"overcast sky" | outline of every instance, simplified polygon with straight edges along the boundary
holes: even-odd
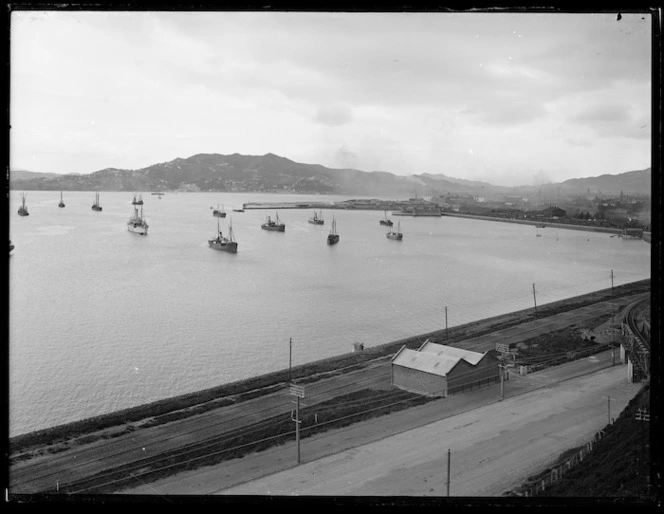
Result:
[[[651,17],[646,14],[617,14],[489,13],[385,13],[53,12],[13,12],[11,17],[10,168],[42,172],[87,173],[110,167],[136,169],[200,153],[263,155],[270,152],[300,162],[400,174],[441,173],[453,177],[488,181],[497,185],[526,185],[649,168],[651,128]]]

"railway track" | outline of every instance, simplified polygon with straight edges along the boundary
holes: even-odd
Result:
[[[639,328],[639,320],[641,313],[645,310],[649,303],[649,299],[646,298],[634,303],[628,312],[625,319],[628,330],[628,334],[629,346],[628,350],[630,359],[637,369],[639,373],[643,374],[645,378],[649,378],[650,374],[650,340],[644,330],[644,323]]]

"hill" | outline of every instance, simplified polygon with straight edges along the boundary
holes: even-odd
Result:
[[[650,169],[583,179],[572,179],[559,184],[550,184],[543,186],[500,187],[484,182],[456,179],[439,174],[427,174],[399,176],[383,171],[368,172],[352,169],[335,169],[316,164],[299,163],[271,153],[261,156],[241,155],[236,153],[231,155],[211,154],[199,154],[186,158],[180,158],[135,170],[108,168],[88,174],[59,174],[10,171],[10,188],[23,190],[182,191],[275,192],[406,197],[420,195],[427,196],[448,193],[494,196],[521,194],[543,190],[585,195],[588,191],[617,192],[650,194],[651,184]]]

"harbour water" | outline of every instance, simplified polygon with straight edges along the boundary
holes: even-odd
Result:
[[[133,192],[100,192],[101,213],[91,210],[95,192],[64,192],[65,208],[58,208],[60,192],[26,191],[29,217],[17,216],[21,192],[10,191],[10,238],[15,247],[9,258],[9,429],[12,436],[238,380],[289,367],[289,338],[293,339],[293,366],[349,352],[357,341],[368,347],[445,327],[445,306],[452,326],[533,306],[533,283],[538,305],[611,286],[610,270],[617,285],[650,277],[650,245],[642,240],[624,240],[607,234],[548,228],[538,230],[531,226],[448,217],[399,218],[403,242],[386,239],[382,211],[323,210],[324,226],[308,224],[312,210],[280,210],[279,219],[287,224],[285,233],[260,230],[268,210],[231,211],[245,202],[340,201],[350,197],[240,193],[168,193],[160,199],[143,191],[144,212],[151,229],[146,237],[128,232],[125,224],[132,211]],[[211,250],[206,242],[216,235],[217,221],[210,208],[223,204],[228,216],[220,221],[225,236],[230,219],[239,246],[237,255]],[[341,242],[332,246],[326,244],[333,212]]]

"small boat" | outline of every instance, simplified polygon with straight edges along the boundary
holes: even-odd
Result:
[[[97,211],[102,211],[102,208],[99,202],[99,193],[96,193],[96,197],[95,202],[92,206],[92,210]]]
[[[218,219],[217,236],[215,239],[208,240],[209,247],[217,250],[224,251],[231,253],[237,253],[238,244],[235,240],[232,228],[232,221],[229,225],[229,233],[228,237],[224,237],[219,227],[219,221]]]
[[[9,242],[9,250],[10,254],[11,252],[15,247],[12,243],[10,239]]]
[[[261,225],[261,228],[267,230],[285,232],[285,224],[279,220],[278,213],[276,213],[276,220],[272,220],[270,216],[267,215],[266,222]]]
[[[400,222],[398,222],[398,227],[396,232],[392,230],[385,234],[387,238],[395,240],[401,240],[403,239],[403,235],[400,230]]]
[[[157,196],[161,196],[165,195],[165,193],[159,192],[152,192],[151,195]]]
[[[245,208],[233,208],[233,212],[245,212],[244,209]]]
[[[65,204],[63,200],[62,191],[61,192],[61,196],[60,201],[58,205],[59,208],[64,208],[65,206]]]
[[[319,217],[319,215],[314,210],[313,215],[308,221],[309,223],[319,225],[323,225],[324,221],[322,217],[322,209]]]
[[[221,209],[219,209],[219,205],[218,203],[218,208],[213,210],[213,216],[215,217],[219,217],[224,218],[226,217],[226,213],[223,208],[223,203]]]
[[[128,220],[127,225],[128,231],[140,234],[141,235],[147,235],[149,226],[143,214],[143,207],[141,206],[139,213],[138,207],[134,204],[134,211],[132,215]]]
[[[334,217],[333,215],[333,217],[332,224],[330,233],[327,238],[327,244],[329,245],[333,245],[339,242],[340,237],[339,236],[336,231],[336,221]]]
[[[23,216],[28,216],[29,214],[27,207],[25,203],[25,194],[21,194],[22,199],[22,203],[18,210],[18,215]]]
[[[385,210],[385,215],[384,219],[380,220],[379,223],[381,225],[389,226],[393,226],[393,222],[387,218],[387,215]]]

